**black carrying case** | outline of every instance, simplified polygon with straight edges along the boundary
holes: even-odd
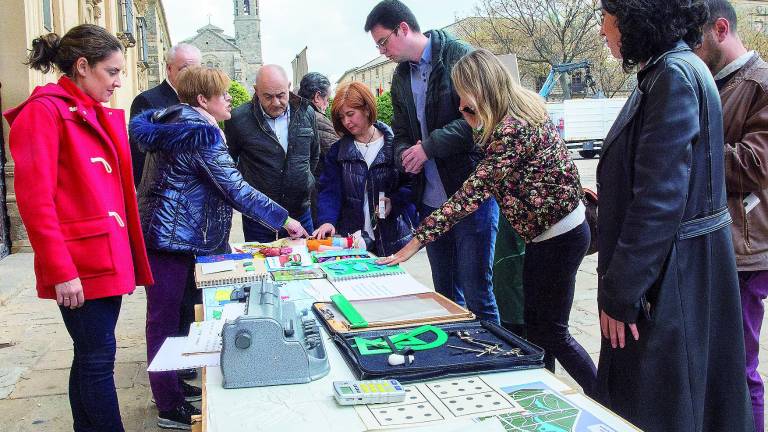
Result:
[[[355,337],[371,339],[407,332],[414,328],[385,329],[343,334],[333,334],[334,341],[357,379],[396,379],[402,382],[410,382],[445,377],[477,374],[482,373],[542,368],[544,352],[541,348],[526,341],[493,322],[485,321],[470,321],[466,322],[434,325],[445,331],[449,337],[448,341],[439,347],[414,353],[414,362],[408,365],[391,366],[387,361],[390,353],[363,355],[353,346]],[[478,357],[473,352],[466,352],[446,346],[454,345],[481,349],[463,341],[454,333],[458,331],[466,331],[473,337],[502,345],[502,350],[520,349],[520,356],[483,355]]]

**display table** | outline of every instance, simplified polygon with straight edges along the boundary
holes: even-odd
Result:
[[[333,381],[356,379],[353,375],[333,342],[323,330],[323,338],[330,365],[330,371],[328,375],[311,383],[238,389],[223,389],[222,384],[222,375],[220,367],[209,367],[204,371],[203,416],[203,430],[209,432],[261,431],[298,432],[345,432],[366,430],[365,424],[354,407],[338,406],[333,397]],[[537,383],[566,395],[572,407],[565,406],[556,420],[563,430],[583,431],[631,431],[638,430],[622,419],[561,381],[544,369],[529,370],[478,375],[489,385],[502,389]],[[502,431],[524,430],[508,424],[506,428],[499,419],[477,423],[472,419],[482,416],[474,415],[448,423],[418,427],[420,431],[440,430]],[[313,300],[305,293],[292,289],[290,285],[284,290],[289,301],[294,301],[298,308],[308,308]],[[413,430],[413,426],[398,430]],[[549,400],[542,399],[543,404]]]

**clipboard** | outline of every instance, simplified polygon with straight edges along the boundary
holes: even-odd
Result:
[[[391,297],[361,300],[346,300],[333,302],[318,302],[313,304],[314,311],[331,333],[342,334],[384,328],[398,328],[409,327],[427,324],[444,323],[473,320],[476,315],[436,292],[428,292]]]

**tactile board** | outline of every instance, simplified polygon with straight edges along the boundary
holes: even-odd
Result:
[[[435,393],[438,397],[442,399],[479,393],[490,391],[494,390],[483,381],[476,377],[469,377],[467,378],[460,378],[453,380],[434,383],[426,383],[427,387]]]
[[[424,402],[418,403],[401,404],[396,406],[391,406],[371,407],[371,410],[381,426],[391,426],[409,424],[424,423],[444,420],[444,418],[437,410],[434,406],[425,400]]]
[[[518,412],[522,410],[520,406],[477,376],[468,377],[431,383],[423,383],[404,386],[406,398],[403,402],[384,404],[363,405],[355,407],[368,429],[389,428],[433,424],[480,414],[490,414],[506,412]]]

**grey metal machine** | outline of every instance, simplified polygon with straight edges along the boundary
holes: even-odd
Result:
[[[245,300],[246,304],[245,314],[224,324],[222,334],[221,366],[224,388],[237,388],[300,383],[306,383],[323,377],[329,372],[330,368],[318,325],[307,310],[297,313],[294,303],[280,299],[280,285],[268,280],[264,280],[239,287],[232,292],[232,299]]]

